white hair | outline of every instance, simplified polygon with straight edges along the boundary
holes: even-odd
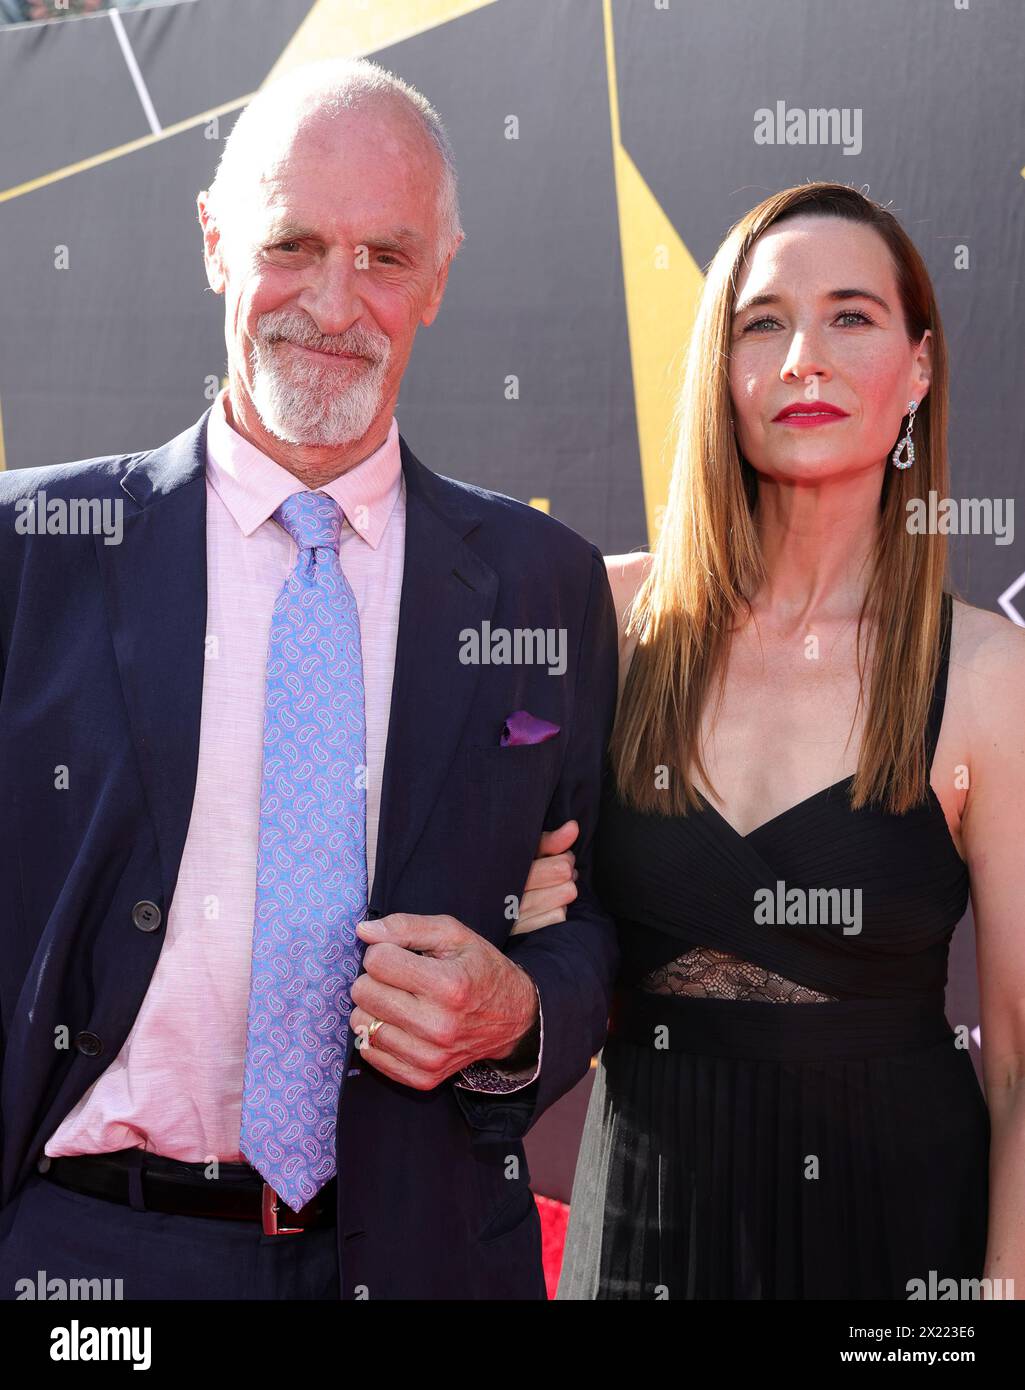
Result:
[[[435,249],[438,266],[463,234],[460,222],[457,178],[454,157],[445,127],[433,105],[419,91],[382,67],[365,59],[330,59],[300,66],[263,88],[243,110],[224,143],[213,181],[207,190],[211,210],[222,227],[230,220],[232,203],[251,186],[270,132],[279,135],[289,119],[309,114],[332,116],[372,101],[398,101],[414,116],[442,159],[442,176],[438,190],[439,243]]]

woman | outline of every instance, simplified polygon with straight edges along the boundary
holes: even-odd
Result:
[[[671,493],[655,551],[608,561],[621,624],[621,694],[595,854],[598,891],[620,927],[621,977],[588,1111],[573,1195],[559,1298],[936,1298],[937,1280],[1014,1279],[1025,1298],[1025,876],[1020,842],[1025,813],[1025,633],[946,594],[945,536],[908,530],[909,499],[948,494],[946,458],[947,360],[940,318],[923,260],[891,214],[845,185],[813,183],[769,197],[734,226],[710,266],[689,351]],[[949,939],[969,900],[976,917],[987,1113],[962,1028],[952,1030],[943,1013]],[[516,929],[552,924],[573,894],[570,826],[544,839]]]

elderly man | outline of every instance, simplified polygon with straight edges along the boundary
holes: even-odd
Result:
[[[120,1280],[124,1298],[544,1298],[538,1220],[520,1140],[538,1116],[584,1074],[603,1038],[616,955],[613,930],[590,893],[590,849],[617,680],[615,622],[601,555],[572,531],[522,503],[435,475],[414,457],[393,414],[416,331],[436,318],[461,234],[452,153],[438,117],[424,97],[371,63],[329,64],[302,70],[263,90],[234,125],[210,190],[198,196],[209,286],[224,297],[229,384],[199,421],[157,450],[3,475],[0,481],[0,711],[3,1066],[0,1273],[5,1298],[27,1296],[25,1278]],[[579,824],[577,897],[558,927],[509,936],[540,833],[571,818]],[[48,507],[93,498],[123,508],[122,541],[31,526],[44,491]]]

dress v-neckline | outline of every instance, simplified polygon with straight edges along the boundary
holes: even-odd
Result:
[[[746,833],[741,833],[715,806],[701,791],[697,792],[706,810],[711,810],[714,816],[737,838],[743,841],[749,840],[758,833],[810,805],[826,795],[852,783],[856,775],[852,773],[845,778],[823,787],[761,823]]]
[[[711,812],[716,821],[742,843],[748,843],[757,835],[816,802],[831,793],[848,786],[854,781],[856,774],[852,773],[847,777],[820,789],[766,820],[745,834],[741,833],[715,806],[700,790],[696,790],[705,810]],[[940,813],[950,847],[960,864],[966,866],[967,862],[960,852],[950,831],[942,805],[931,783],[927,781],[926,800],[933,802]]]

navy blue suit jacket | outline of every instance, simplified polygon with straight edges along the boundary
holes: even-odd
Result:
[[[520,1140],[539,1115],[580,1078],[603,1041],[617,956],[614,930],[591,891],[591,851],[605,751],[615,704],[617,649],[615,618],[602,558],[590,544],[558,522],[512,499],[435,475],[400,441],[407,510],[405,565],[371,913],[449,913],[500,947],[528,971],[540,989],[545,1029],[542,1073],[527,1089],[498,1098],[461,1090],[450,1080],[428,1093],[395,1084],[368,1064],[342,1082],[338,1135],[338,1223],[342,1297],[543,1297],[539,1229]],[[140,1008],[162,946],[194,797],[200,722],[207,592],[205,453],[207,415],[155,451],[0,474],[0,1025],[2,1040],[0,1203],[11,1200],[37,1162],[49,1136],[122,1047]],[[578,896],[565,923],[510,939],[505,899],[521,892],[541,831],[572,817],[580,823]],[[17,535],[15,502],[42,489],[49,498],[121,498],[124,540],[108,547],[100,535]],[[461,664],[459,633],[487,622],[494,628],[566,628],[567,669],[559,676],[538,665]],[[533,746],[499,748],[503,720],[520,708],[560,726],[558,737]],[[159,927],[134,908],[147,900],[160,909]],[[54,1046],[61,1027],[71,1030],[71,1048]],[[68,768],[69,788],[54,789],[61,766]]]

